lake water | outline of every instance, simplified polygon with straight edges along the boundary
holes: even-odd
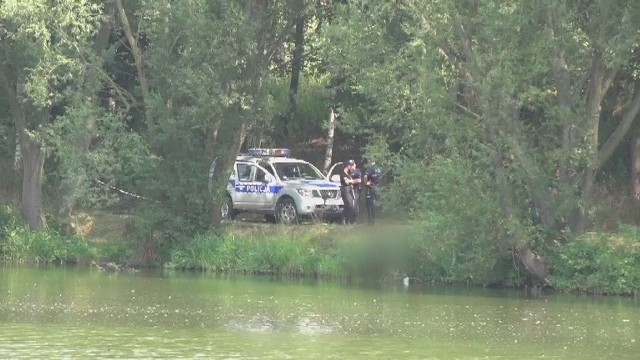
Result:
[[[87,269],[59,268],[40,269],[5,267],[0,269],[0,359],[107,358],[328,359],[615,359],[640,357],[640,307],[636,299],[631,298],[554,295],[527,296],[523,291],[512,291],[429,286],[405,289],[400,282],[368,285],[329,281],[278,279],[173,272],[139,273],[105,273]]]

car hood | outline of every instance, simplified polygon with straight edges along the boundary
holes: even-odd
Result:
[[[339,185],[335,183],[325,180],[289,180],[283,182],[288,186],[297,186],[307,188],[318,188],[324,190],[339,190]]]

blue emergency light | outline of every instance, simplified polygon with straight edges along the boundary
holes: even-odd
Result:
[[[264,156],[285,157],[289,157],[291,153],[290,149],[284,148],[252,148],[248,150],[248,154],[255,157]]]

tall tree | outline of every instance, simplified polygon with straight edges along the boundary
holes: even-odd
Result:
[[[52,151],[59,161],[57,172],[61,173],[59,189],[57,193],[58,199],[58,215],[64,218],[70,218],[75,207],[82,196],[90,186],[86,168],[82,169],[81,165],[89,155],[91,145],[98,135],[99,120],[101,107],[100,91],[107,78],[104,68],[106,54],[109,44],[109,40],[115,21],[115,3],[111,1],[105,1],[103,10],[103,17],[99,28],[94,37],[92,46],[93,54],[87,61],[83,85],[79,85],[87,91],[82,94],[91,96],[92,102],[85,104],[82,99],[69,106],[73,107],[86,106],[92,107],[94,111],[89,110],[73,127],[69,124],[58,124],[59,131],[52,135],[57,140],[49,139],[54,143]],[[69,130],[74,127],[74,131]],[[62,130],[66,126],[66,130]]]
[[[603,139],[597,127],[610,116],[601,111],[604,98],[622,67],[629,63],[638,40],[637,26],[631,19],[638,10],[631,1],[619,1],[614,8],[607,1],[539,2],[516,1],[452,2],[422,1],[351,3],[338,9],[335,22],[327,29],[328,41],[325,50],[329,70],[346,95],[344,130],[384,133],[382,140],[392,147],[398,144],[401,163],[396,179],[398,205],[416,206],[414,214],[455,213],[461,209],[452,202],[451,189],[443,190],[429,185],[450,177],[452,169],[459,169],[463,183],[482,184],[478,198],[484,199],[493,193],[498,200],[490,210],[480,204],[468,204],[466,212],[473,208],[485,212],[484,218],[496,220],[491,214],[500,214],[499,227],[475,223],[475,232],[487,231],[488,238],[501,240],[486,244],[497,251],[515,250],[525,266],[535,272],[531,249],[539,235],[528,214],[530,206],[540,213],[539,221],[546,230],[546,240],[555,240],[567,221],[575,234],[585,230],[587,212],[574,209],[588,209],[596,174],[617,146],[637,114],[635,96],[626,93],[624,116],[610,137]],[[449,224],[460,229],[456,236],[464,244],[467,225]],[[450,169],[442,164],[453,160],[464,164]],[[561,169],[557,187],[554,177],[556,167]],[[426,173],[433,176],[420,187]],[[426,223],[439,226],[433,219],[425,218]],[[423,196],[403,196],[412,193],[412,189]]]
[[[307,22],[306,15],[306,5],[304,0],[295,0],[294,5],[295,23],[294,46],[291,63],[291,70],[289,90],[289,105],[288,112],[283,128],[285,143],[288,143],[289,124],[294,122],[296,118],[298,107],[299,92],[300,76],[303,70],[304,56],[305,31]]]
[[[611,118],[613,114],[602,114],[603,103],[613,84],[622,69],[632,61],[639,40],[638,27],[631,19],[639,14],[635,2],[621,1],[612,6],[608,1],[579,1],[569,4],[545,3],[543,16],[551,36],[552,50],[550,57],[559,106],[573,119],[567,122],[562,128],[562,145],[566,155],[562,162],[561,177],[562,182],[571,182],[568,176],[572,172],[580,175],[573,179],[580,190],[582,206],[588,207],[593,194],[596,175],[608,160],[628,132],[640,109],[640,88],[635,81],[629,100],[621,101],[624,105],[622,119],[614,130],[607,138],[603,138],[600,129],[601,122]],[[587,166],[583,167],[571,161],[570,149],[585,147],[588,151]],[[580,233],[584,231],[587,225],[587,216],[585,211],[579,211],[572,224],[573,231]],[[576,134],[578,129],[584,129],[587,136]],[[581,143],[580,138],[584,138],[587,142]]]
[[[44,163],[46,158],[46,152],[43,140],[44,131],[50,123],[54,107],[60,107],[74,89],[74,83],[80,79],[84,68],[83,54],[87,56],[91,49],[91,40],[99,24],[100,6],[81,0],[64,0],[53,3],[39,0],[25,1],[8,1],[0,2],[0,22],[2,26],[2,40],[0,44],[0,81],[5,94],[8,97],[19,138],[23,164],[22,212],[29,226],[34,230],[46,226],[44,217],[42,184]]]
[[[289,9],[282,3],[263,0],[259,1],[224,0],[207,2],[194,0],[175,3],[164,0],[146,4],[137,11],[149,20],[139,31],[143,32],[148,43],[143,58],[147,63],[152,106],[157,127],[153,137],[149,139],[158,161],[150,168],[150,180],[147,190],[162,203],[162,211],[171,213],[172,220],[185,221],[200,230],[211,224],[220,225],[219,204],[226,200],[225,191],[231,168],[248,132],[262,125],[262,119],[272,118],[273,107],[264,87],[268,74],[268,66],[276,50],[280,49],[285,39],[286,20]],[[214,196],[205,196],[208,190],[207,171],[215,158],[216,163],[213,179]]]

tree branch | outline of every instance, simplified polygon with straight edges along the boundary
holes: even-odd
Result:
[[[116,83],[101,67],[96,67],[96,69],[104,80],[109,84],[109,87],[113,89],[117,94],[120,99],[125,105],[125,110],[128,111],[132,105],[133,102],[134,106],[137,103],[135,97]]]
[[[154,127],[154,122],[151,110],[149,105],[150,95],[149,84],[144,69],[144,65],[142,57],[142,53],[134,36],[121,0],[115,0],[117,9],[125,34],[130,45],[136,66],[139,80],[143,96],[143,103],[146,123],[148,130],[152,131]]]
[[[599,170],[611,156],[622,140],[628,132],[632,124],[640,111],[640,81],[636,81],[634,88],[634,94],[632,99],[627,108],[621,121],[602,147],[599,152],[595,163],[592,167],[593,170]]]

